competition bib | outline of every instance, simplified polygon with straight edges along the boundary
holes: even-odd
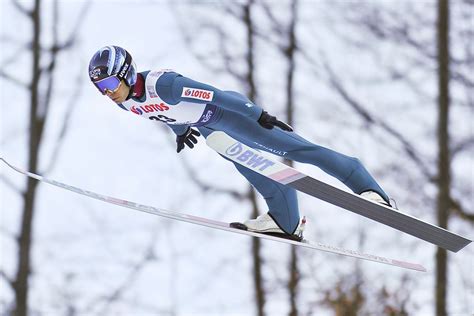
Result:
[[[156,82],[163,74],[171,70],[163,70],[159,71],[150,71],[145,80],[145,90],[146,98],[144,102],[139,102],[133,99],[129,99],[121,104],[128,110],[136,114],[152,120],[157,120],[168,124],[175,125],[189,124],[195,126],[203,125],[209,121],[215,112],[215,106],[202,103],[194,103],[182,101],[174,105],[168,104],[160,98],[156,90]]]

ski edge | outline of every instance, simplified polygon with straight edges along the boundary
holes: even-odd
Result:
[[[228,223],[182,213],[171,211],[116,198],[86,190],[54,180],[46,178],[40,175],[23,170],[14,166],[1,157],[0,160],[4,162],[7,166],[19,173],[42,182],[85,196],[99,200],[108,203],[167,218],[186,222],[194,224],[235,233],[284,243],[341,255],[384,264],[421,272],[427,272],[426,268],[421,264],[392,259],[348,249],[307,240],[297,241],[250,231],[246,231],[239,229],[230,227]]]

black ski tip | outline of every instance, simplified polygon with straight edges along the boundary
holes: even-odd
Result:
[[[248,229],[246,225],[242,223],[238,222],[233,222],[228,225],[232,228],[234,228],[247,231]]]

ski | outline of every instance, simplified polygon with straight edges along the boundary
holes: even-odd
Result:
[[[12,165],[4,159],[0,158],[5,164],[17,172],[42,182],[92,198],[108,203],[167,218],[199,225],[216,229],[279,242],[330,253],[342,255],[384,264],[417,271],[426,272],[426,268],[419,264],[403,261],[391,259],[380,256],[363,253],[358,251],[350,250],[339,247],[331,246],[316,242],[306,240],[298,241],[244,230],[230,227],[229,223],[218,221],[196,216],[176,212],[137,203],[97,193],[66,184],[55,180],[49,179],[34,173],[24,171]]]
[[[250,147],[234,139],[222,131],[215,131],[208,136],[206,141],[208,145],[223,156],[277,182],[291,187],[299,191],[381,223],[451,251],[456,252],[468,245],[472,241],[454,233],[394,209],[361,197],[356,194],[339,189],[300,172],[276,160],[273,155]]]

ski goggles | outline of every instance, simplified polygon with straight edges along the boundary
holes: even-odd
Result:
[[[94,85],[98,88],[101,93],[105,95],[108,92],[112,93],[116,92],[119,88],[121,83],[121,80],[116,76],[111,76],[106,78],[105,78],[98,81],[94,82]]]

